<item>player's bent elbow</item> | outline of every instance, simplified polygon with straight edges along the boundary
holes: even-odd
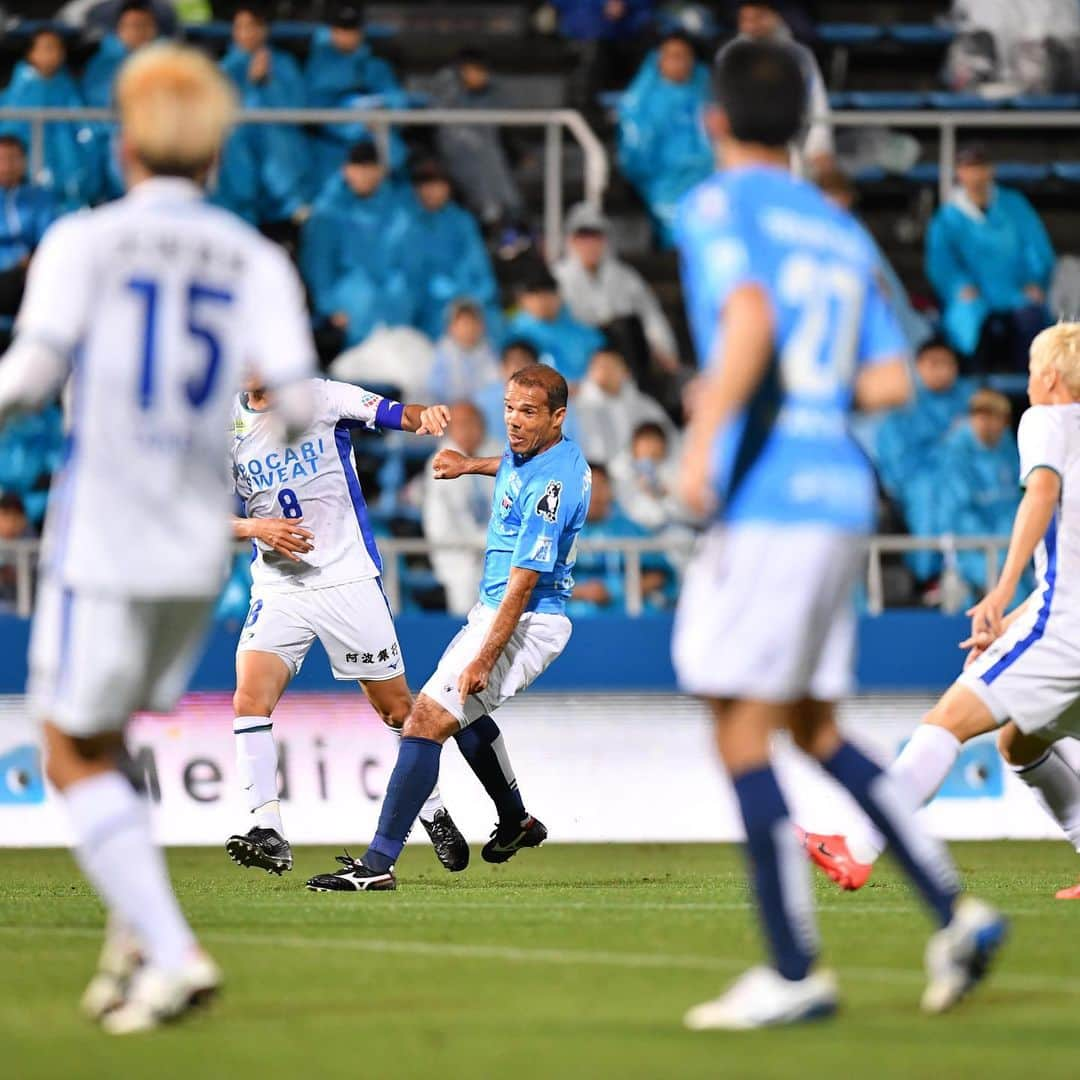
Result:
[[[913,385],[907,361],[897,358],[863,369],[857,379],[855,387],[855,403],[860,410],[871,412],[899,408],[909,403],[913,393]]]

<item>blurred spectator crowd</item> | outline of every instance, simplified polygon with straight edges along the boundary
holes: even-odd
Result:
[[[593,505],[582,540],[671,539],[670,553],[643,555],[640,580],[648,609],[672,605],[679,565],[694,527],[674,495],[686,387],[694,370],[678,300],[620,254],[622,226],[585,201],[569,209],[561,251],[544,250],[538,236],[539,207],[521,177],[538,153],[519,131],[475,123],[420,129],[348,122],[302,125],[285,121],[237,126],[225,149],[209,195],[283,244],[294,255],[308,291],[316,338],[327,374],[409,399],[453,402],[452,444],[468,454],[497,450],[503,439],[502,388],[508,375],[536,360],[558,368],[572,387],[567,433],[582,444],[594,472]],[[956,157],[956,189],[927,222],[924,275],[933,292],[913,298],[882,250],[880,277],[912,344],[918,390],[910,408],[857,431],[880,474],[884,526],[926,536],[1006,533],[1017,501],[1015,438],[1028,342],[1052,318],[1049,297],[1057,259],[1042,220],[1021,191],[998,183],[987,147],[965,143]],[[648,0],[554,0],[534,10],[534,26],[560,42],[569,68],[569,102],[609,136],[620,184],[638,200],[656,258],[669,258],[673,213],[683,195],[718,166],[704,120],[711,58],[733,37],[787,42],[804,70],[811,109],[796,152],[803,170],[838,204],[857,210],[857,191],[826,123],[830,100],[815,51],[812,5],[796,3],[681,4],[675,15]],[[225,24],[206,22],[219,11],[203,0],[110,0],[77,5],[80,21],[27,23],[22,54],[0,96],[3,107],[111,107],[113,82],[126,56],[162,37],[185,36],[214,50],[244,109],[487,109],[513,107],[491,54],[469,44],[416,91],[379,49],[379,36],[354,2],[313,4],[316,24],[277,23],[273,4],[231,3]],[[492,484],[480,476],[455,484],[431,483],[423,441],[360,433],[354,449],[378,529],[449,545],[431,558],[404,561],[406,604],[467,611],[480,573],[477,552],[453,542],[483,543]],[[10,329],[33,251],[56,216],[121,194],[115,125],[107,120],[48,123],[31,176],[29,123],[0,119],[0,331]],[[52,473],[65,452],[59,407],[8,426],[0,436],[0,540],[37,535]],[[981,554],[926,552],[897,562],[907,599],[956,604],[985,588],[987,565]],[[623,610],[626,558],[585,545],[577,563],[576,613]],[[959,81],[973,32],[969,11],[945,73]],[[223,604],[226,615],[241,610],[246,594],[237,586]],[[11,573],[0,558],[0,600],[11,598]],[[995,55],[1020,63],[999,31]]]

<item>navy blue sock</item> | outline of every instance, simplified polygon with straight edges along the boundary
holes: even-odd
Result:
[[[747,833],[746,848],[753,873],[759,909],[776,968],[786,979],[797,980],[806,976],[817,952],[817,939],[812,910],[809,868],[789,819],[787,807],[771,767],[767,765],[735,778],[734,785]]]
[[[926,833],[915,819],[914,811],[897,789],[894,779],[852,745],[844,742],[831,759],[822,762],[824,767],[853,797],[883,836],[911,882],[915,885],[944,926],[951,920],[954,903],[960,890],[957,873],[944,845]]]
[[[526,819],[527,815],[500,729],[490,716],[484,715],[459,732],[455,737],[462,755],[495,804],[500,822],[518,825]]]
[[[397,860],[419,812],[438,780],[441,744],[429,739],[407,736],[401,739],[397,760],[388,784],[380,814],[376,835],[362,858],[365,865],[379,872],[388,871]]]

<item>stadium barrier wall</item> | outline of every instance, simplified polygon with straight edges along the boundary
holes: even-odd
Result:
[[[668,647],[669,617],[579,619],[567,653],[543,680],[543,688],[512,702],[499,715],[528,804],[547,823],[557,841],[732,841],[742,836],[731,788],[717,766],[707,719],[699,703],[673,693]],[[318,648],[274,715],[280,749],[283,807],[291,838],[298,843],[361,843],[372,835],[397,746],[356,688],[331,679]],[[136,717],[128,739],[153,803],[157,835],[166,844],[217,844],[249,824],[234,773],[231,699],[234,634],[217,627],[199,670],[196,687],[172,717]],[[964,621],[916,611],[862,619],[861,693],[842,708],[842,722],[853,737],[884,762],[891,760],[934,699],[914,688],[948,683],[959,666]],[[0,819],[0,846],[51,846],[68,841],[66,822],[43,778],[35,731],[22,698],[27,623],[6,617],[0,626]],[[946,838],[1056,837],[1056,828],[1020,782],[1002,765],[990,738],[969,745],[938,798],[925,812],[934,831]],[[845,794],[783,740],[778,746],[779,769],[799,822],[815,830],[838,831],[859,813]],[[441,781],[446,801],[471,842],[485,839],[493,821],[490,804],[451,743],[444,754]],[[404,616],[398,624],[414,687],[420,684],[459,622],[452,617]],[[905,688],[901,694],[865,693],[884,686]]]

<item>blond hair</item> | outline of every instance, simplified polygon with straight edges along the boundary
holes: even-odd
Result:
[[[154,174],[197,177],[208,169],[220,150],[236,113],[236,99],[231,85],[207,56],[190,48],[171,44],[155,44],[139,49],[122,67],[115,87],[123,135],[133,154]]]
[[[1030,348],[1030,358],[1032,366],[1039,371],[1051,366],[1058,372],[1067,390],[1074,399],[1080,400],[1080,322],[1061,322],[1040,332],[1034,339]]]

